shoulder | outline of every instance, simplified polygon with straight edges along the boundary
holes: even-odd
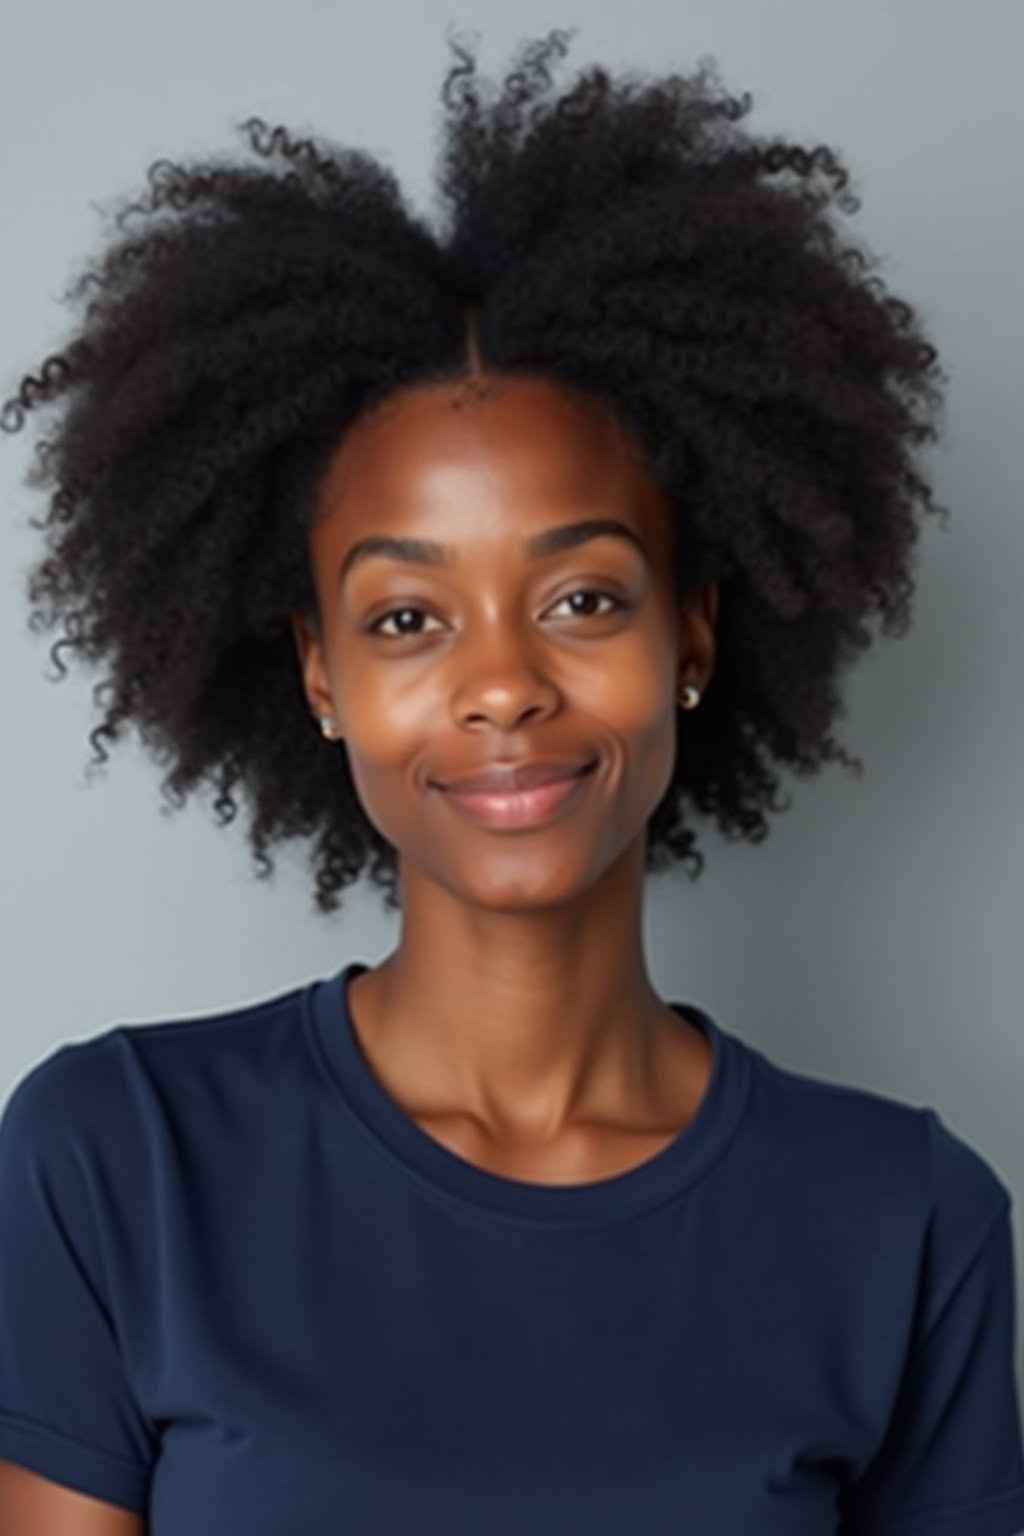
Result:
[[[963,1250],[982,1240],[1012,1203],[1011,1192],[986,1155],[969,1138],[953,1130],[935,1105],[911,1102],[867,1087],[828,1080],[783,1066],[754,1049],[754,1117],[759,1152],[774,1159],[776,1167],[849,1218],[865,1212],[868,1230],[903,1230],[929,1245]]]
[[[261,1062],[271,1068],[275,1048],[282,1054],[292,1048],[301,1024],[307,984],[252,1002],[186,1017],[114,1023],[91,1035],[62,1044],[27,1070],[14,1084],[0,1113],[0,1156],[72,1153],[108,1147],[123,1147],[160,1105],[176,1095],[210,1098],[233,1081],[245,1079],[247,1067]]]

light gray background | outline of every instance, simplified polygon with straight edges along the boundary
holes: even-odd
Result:
[[[754,92],[753,127],[831,143],[843,153],[865,201],[854,225],[881,254],[886,282],[921,308],[951,375],[944,444],[928,455],[939,497],[954,513],[948,532],[929,518],[920,548],[916,624],[906,639],[882,642],[853,675],[843,737],[868,767],[860,781],[838,770],[794,788],[795,803],[761,846],[727,844],[707,829],[705,874],[650,882],[646,917],[650,966],[662,995],[702,1003],[725,1025],[785,1065],[937,1108],[1024,1199],[1022,983],[1024,979],[1024,734],[1021,476],[1022,236],[1020,173],[1024,7],[1016,0],[630,0],[626,3],[375,0],[373,4],[210,0],[3,0],[0,118],[4,148],[0,392],[60,343],[67,318],[57,296],[102,235],[96,206],[141,188],[148,162],[240,147],[232,123],[252,113],[367,148],[395,167],[418,209],[429,210],[439,83],[449,60],[444,27],[452,21],[477,30],[487,72],[501,71],[515,42],[556,25],[579,27],[561,79],[590,61],[660,71],[716,54],[728,86]],[[47,683],[46,642],[27,633],[23,578],[38,539],[26,523],[44,504],[21,483],[31,448],[28,434],[0,438],[3,686],[0,1093],[59,1043],[128,1020],[154,1020],[241,1004],[391,948],[398,926],[364,884],[330,920],[313,912],[304,849],[283,850],[273,882],[256,882],[239,824],[220,832],[204,805],[162,816],[158,771],[128,737],[99,778],[85,780],[93,675]]]

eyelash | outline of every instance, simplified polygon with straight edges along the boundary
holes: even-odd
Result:
[[[577,594],[592,595],[608,599],[620,610],[628,605],[615,594],[604,589],[596,588],[578,588],[564,595],[554,606],[558,605]],[[426,613],[424,609],[412,604],[404,604],[388,611],[380,616],[367,627],[367,633],[381,634],[380,626],[387,620],[397,614],[409,612]],[[382,635],[386,639],[415,639],[421,637],[422,632],[408,632],[404,634]],[[602,617],[607,615],[590,614],[576,616],[581,618]]]

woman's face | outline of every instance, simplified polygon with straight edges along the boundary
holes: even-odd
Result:
[[[345,751],[365,813],[409,868],[478,905],[503,906],[561,903],[584,891],[640,840],[671,779],[676,749],[676,692],[685,681],[703,688],[712,670],[716,587],[694,588],[684,613],[677,610],[672,579],[674,513],[607,412],[543,379],[497,378],[477,387],[451,384],[403,391],[350,429],[334,454],[321,487],[308,545],[320,612],[320,633],[292,615],[307,697],[315,714],[332,714],[345,745],[324,744],[323,751]],[[563,806],[536,826],[497,827],[479,822],[442,786],[495,763],[540,759],[597,764]],[[610,519],[621,532],[553,541],[555,530]],[[401,539],[417,544],[390,551],[363,542]]]

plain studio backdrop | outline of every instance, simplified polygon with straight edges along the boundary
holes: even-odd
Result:
[[[517,42],[557,26],[578,28],[558,83],[589,63],[661,73],[715,55],[729,89],[754,93],[751,127],[837,148],[864,202],[851,227],[873,245],[890,288],[919,308],[950,376],[943,442],[926,454],[937,500],[951,509],[949,528],[928,516],[918,549],[916,619],[905,638],[880,641],[851,674],[840,737],[866,764],[859,780],[833,766],[813,781],[784,780],[794,802],[761,845],[727,842],[705,825],[703,875],[650,878],[646,910],[647,956],[661,995],[698,1004],[782,1065],[932,1106],[988,1159],[1014,1192],[1020,1307],[1024,1313],[1021,1210],[1024,1206],[1024,811],[1024,519],[1021,515],[1024,225],[1019,174],[1023,134],[1024,6],[1017,0],[717,0],[541,1],[337,0],[173,0],[1,0],[0,115],[4,160],[0,393],[60,345],[71,318],[59,295],[102,238],[101,206],[141,187],[151,160],[242,150],[234,124],[251,114],[368,149],[396,170],[416,211],[428,212],[449,24],[478,35],[482,72],[500,74]],[[202,1013],[257,999],[392,947],[398,924],[366,881],[348,890],[343,911],[328,918],[314,912],[305,846],[282,847],[272,880],[256,880],[240,819],[219,831],[207,802],[163,813],[158,770],[128,733],[101,774],[86,777],[94,676],[80,670],[54,685],[46,638],[28,633],[24,573],[41,548],[28,523],[46,504],[23,484],[33,435],[0,436],[3,696],[0,1101],[26,1069],[61,1043],[119,1023]]]

